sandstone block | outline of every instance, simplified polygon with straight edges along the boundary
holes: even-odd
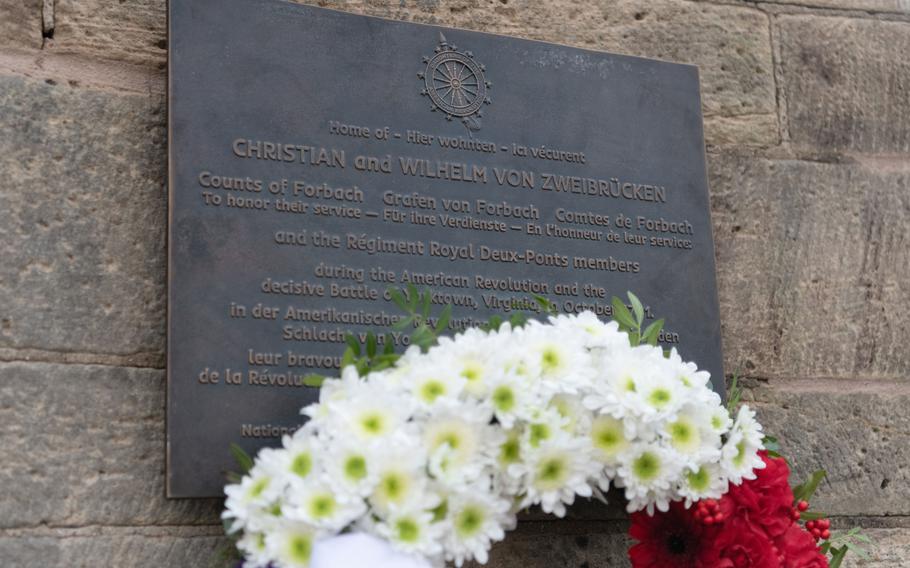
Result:
[[[813,470],[825,469],[829,476],[820,486],[812,503],[813,508],[834,516],[905,516],[910,510],[910,473],[905,466],[910,462],[910,418],[906,411],[910,398],[910,390],[902,384],[882,382],[853,384],[840,380],[803,380],[796,381],[775,380],[768,386],[761,386],[750,393],[766,432],[779,438],[785,454],[795,468],[790,482],[804,481]]]
[[[357,0],[319,1],[319,5],[373,15],[524,37],[585,48],[658,58],[698,65],[701,73],[703,106],[706,117],[733,117],[733,120],[706,120],[706,137],[712,146],[739,143],[758,146],[775,145],[778,140],[778,132],[768,17],[761,12],[751,8],[670,0],[656,0],[645,4],[632,0],[604,3],[595,2],[515,0],[505,3],[452,0],[407,3]]]
[[[0,46],[5,47],[39,49],[43,41],[43,25],[42,12],[43,0],[0,0]]]
[[[0,255],[0,297],[4,308],[0,317],[0,347],[121,354],[164,351],[165,328],[166,143],[164,97],[87,90],[0,75],[0,172],[4,172],[0,189]]]
[[[13,536],[0,534],[0,556],[6,566],[53,568],[94,568],[99,566],[122,568],[168,567],[179,568],[202,568],[227,567],[233,564],[222,560],[222,552],[229,544],[227,539],[210,530],[200,530],[184,527],[143,530],[130,527],[116,528],[39,530]]]
[[[802,151],[812,154],[872,153],[887,154],[910,152],[910,60],[905,56],[910,50],[910,23],[836,17],[785,16],[780,18],[781,61],[791,140]]]
[[[738,122],[709,122],[708,138],[715,144],[734,142],[763,146],[777,144],[778,134],[768,17],[751,7],[693,3],[682,0],[656,0],[645,5],[633,0],[623,0],[606,4],[565,0],[546,2],[515,0],[507,3],[466,0],[444,0],[429,2],[418,0],[304,0],[308,3],[357,13],[551,41],[579,47],[667,59],[700,65],[705,113],[739,118]],[[163,67],[166,60],[165,0],[133,0],[117,3],[94,0],[57,0],[54,49]]]
[[[55,0],[55,22],[54,49],[66,52],[77,52],[96,57],[151,64],[161,68],[165,68],[167,52],[167,13],[165,0],[127,0],[119,2],[71,0]]]
[[[905,566],[906,560],[910,555],[910,529],[900,528],[898,529],[878,529],[864,530],[864,534],[871,538],[873,545],[866,547],[870,557],[867,561],[855,555],[849,555],[843,565],[846,568],[896,568]]]
[[[732,372],[738,368],[754,376],[873,378],[905,379],[910,357],[904,339],[910,331],[904,307],[910,305],[910,253],[904,228],[910,223],[910,169],[870,167],[858,163],[836,165],[717,154],[708,156],[726,370]]]
[[[806,7],[831,8],[850,10],[861,10],[866,12],[879,13],[905,13],[910,12],[910,3],[905,0],[767,0],[768,3]]]
[[[54,526],[178,524],[219,524],[220,500],[165,500],[165,490],[164,373],[160,370],[34,363],[0,363],[0,447],[8,457],[0,471],[0,483],[9,489],[0,500],[0,528],[28,527],[43,524]]]

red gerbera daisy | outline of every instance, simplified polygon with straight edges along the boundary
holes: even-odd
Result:
[[[657,513],[653,517],[642,511],[631,515],[630,536],[639,542],[628,550],[633,568],[697,568],[706,527],[696,520],[691,510],[687,510],[681,502],[674,502],[666,513]]]

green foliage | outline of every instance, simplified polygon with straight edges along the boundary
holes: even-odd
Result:
[[[819,470],[812,473],[807,481],[793,488],[794,504],[799,503],[799,501],[810,501],[820,483],[827,475],[824,470]]]
[[[631,292],[627,292],[631,310],[620,298],[613,296],[611,302],[613,309],[613,318],[617,323],[621,331],[625,331],[629,335],[630,343],[634,346],[645,344],[656,346],[665,322],[665,319],[658,319],[642,330],[646,314],[646,309],[638,297]]]
[[[766,435],[763,439],[763,444],[770,458],[777,458],[786,459],[780,453],[780,445],[778,440],[775,436]]]
[[[848,531],[837,533],[820,547],[822,554],[831,554],[831,559],[828,565],[832,568],[839,568],[848,552],[852,552],[864,560],[870,559],[870,556],[865,547],[872,545],[871,539],[866,535],[861,533],[861,527],[854,527]]]
[[[727,390],[727,409],[730,415],[734,419],[740,405],[743,391],[739,384],[739,370],[736,370],[733,374],[731,382]]]
[[[230,451],[235,460],[240,468],[242,474],[248,473],[253,466],[253,459],[242,447],[235,443],[231,443],[230,447]]]

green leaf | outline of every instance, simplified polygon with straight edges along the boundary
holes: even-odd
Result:
[[[660,333],[664,325],[665,319],[659,319],[648,326],[642,334],[642,341],[656,347]]]
[[[400,319],[392,325],[392,328],[397,331],[403,331],[407,329],[412,325],[414,320],[414,316],[408,316]]]
[[[394,348],[395,350],[394,344],[391,338],[387,333],[385,339],[383,352],[386,356],[394,354]]]
[[[349,346],[344,352],[342,357],[341,366],[342,369],[350,365],[355,364],[356,360],[356,356],[353,351]]]
[[[303,381],[304,385],[311,387],[321,387],[327,379],[327,377],[317,374],[308,374],[304,376]]]
[[[820,483],[827,475],[824,470],[818,470],[811,474],[809,479],[804,483],[799,485],[793,489],[794,499],[794,503],[797,503],[802,500],[810,501]]]
[[[412,313],[416,311],[418,304],[420,300],[420,295],[416,286],[411,283],[407,283],[408,305],[408,311]]]
[[[536,303],[541,306],[542,310],[546,313],[550,315],[558,315],[558,308],[555,303],[554,303],[544,296],[537,294],[531,294]]]
[[[734,418],[742,397],[742,391],[739,385],[739,372],[738,370],[733,374],[731,383],[728,389],[728,394],[727,409],[729,414]]]
[[[639,345],[640,344],[640,340],[639,333],[635,331],[632,331],[628,333],[630,344],[634,347]]]
[[[528,321],[528,315],[522,312],[515,312],[510,316],[509,321],[513,328],[523,327]]]
[[[614,296],[612,299],[613,313],[613,319],[629,330],[637,328],[636,323],[628,309],[624,303],[619,298]]]
[[[400,289],[394,287],[390,287],[388,290],[391,299],[402,311],[409,312],[407,299],[403,293]]]
[[[829,563],[829,568],[839,568],[841,565],[848,550],[847,546],[843,546],[839,548],[832,548],[831,551],[832,557]]]
[[[361,351],[360,341],[351,333],[347,333],[344,338],[347,345],[352,351],[355,356],[359,356]]]
[[[367,356],[371,358],[375,357],[377,350],[377,340],[376,335],[372,332],[368,332],[366,340],[366,352]]]
[[[231,443],[230,447],[230,451],[235,460],[238,464],[243,474],[247,473],[253,468],[253,460],[251,457],[242,447],[235,443]]]
[[[425,320],[429,317],[431,309],[432,293],[428,290],[426,290],[423,295],[422,300],[422,307],[421,312]]]
[[[638,327],[640,327],[644,320],[644,309],[642,304],[638,297],[630,291],[627,291],[627,294],[630,300],[636,320],[638,324]]]
[[[800,519],[804,521],[818,520],[820,519],[827,518],[826,514],[819,511],[806,511],[801,513]]]
[[[438,334],[444,332],[447,328],[450,322],[453,308],[451,304],[447,304],[443,309],[443,310],[435,325],[435,330]]]
[[[766,450],[776,452],[780,452],[780,447],[778,439],[773,436],[767,435],[763,438],[762,442]]]

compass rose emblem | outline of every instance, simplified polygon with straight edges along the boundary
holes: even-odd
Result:
[[[454,45],[449,44],[444,35],[440,32],[440,44],[436,47],[434,56],[423,58],[426,68],[417,74],[424,84],[421,94],[428,97],[432,103],[431,110],[443,112],[450,121],[457,117],[472,131],[480,128],[479,119],[482,115],[482,106],[492,102],[488,94],[492,85],[484,76],[485,66],[475,61],[474,56],[470,51],[461,51]]]

